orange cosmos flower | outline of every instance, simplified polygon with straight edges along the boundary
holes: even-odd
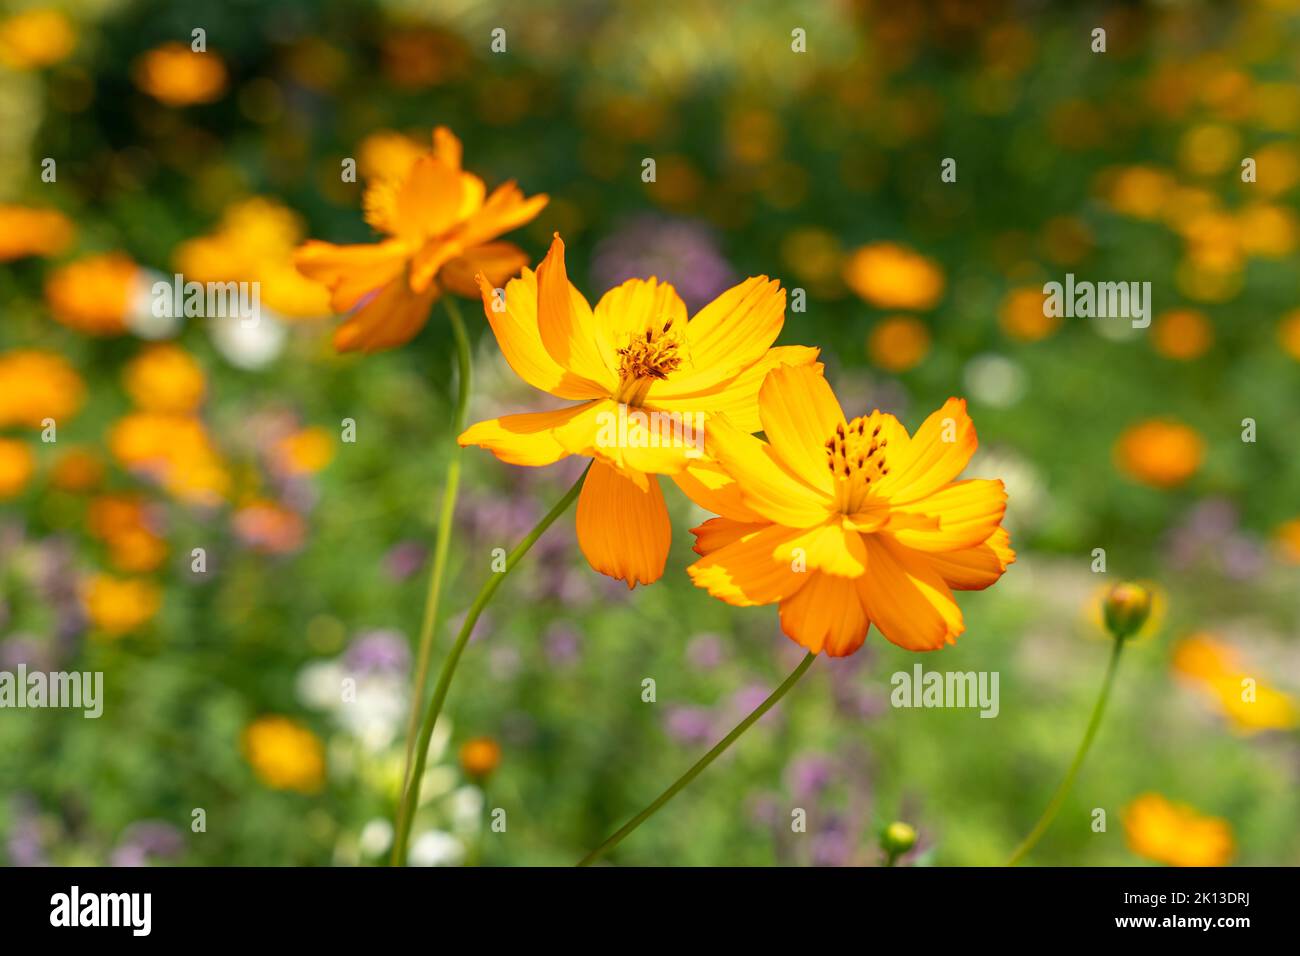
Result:
[[[24,11],[0,21],[0,64],[15,70],[33,70],[49,66],[68,58],[76,44],[76,33],[71,23],[63,13],[52,9],[37,8]]]
[[[11,498],[22,492],[34,472],[35,466],[35,459],[29,447],[19,440],[0,437],[0,500]]]
[[[59,254],[70,245],[75,235],[75,227],[69,219],[57,210],[9,204],[0,204],[0,262],[10,261],[31,256],[50,256]]]
[[[705,556],[687,569],[696,585],[736,607],[779,603],[782,629],[811,652],[843,657],[859,649],[873,623],[889,641],[911,650],[933,650],[954,642],[965,626],[951,589],[979,590],[996,582],[1016,556],[1001,525],[1007,496],[1001,480],[956,480],[978,445],[964,400],[950,399],[911,435],[895,417],[878,411],[848,421],[819,368],[782,367],[769,373],[758,394],[758,411],[766,442],[720,420],[711,420],[705,446],[717,464],[692,465],[681,486],[697,503],[719,514],[696,529],[696,551]]]
[[[907,247],[891,242],[876,242],[857,248],[845,261],[843,271],[845,282],[856,294],[871,305],[884,309],[926,310],[933,308],[943,296],[946,278],[937,263]]]
[[[1172,866],[1226,866],[1231,860],[1235,851],[1232,829],[1227,820],[1205,816],[1186,804],[1171,802],[1158,793],[1147,793],[1138,797],[1124,809],[1123,820],[1130,849],[1140,856]]]
[[[784,322],[785,293],[777,281],[759,275],[727,290],[688,321],[686,307],[671,284],[634,278],[607,292],[593,309],[567,278],[563,244],[558,235],[536,273],[526,269],[505,288],[502,302],[485,276],[479,279],[487,317],[509,365],[529,384],[556,397],[579,402],[555,411],[513,415],[474,424],[458,438],[462,446],[479,445],[510,464],[541,466],[575,454],[594,458],[576,507],[579,545],[594,569],[633,585],[653,582],[662,575],[671,538],[669,519],[655,474],[679,478],[689,463],[701,457],[707,416],[724,411],[743,429],[758,430],[756,396],[764,375],[776,365],[814,363],[819,350],[797,346],[770,348]]]
[[[1116,442],[1114,449],[1115,461],[1120,470],[1136,481],[1158,488],[1167,489],[1183,484],[1194,475],[1199,468],[1205,453],[1205,442],[1196,431],[1178,421],[1154,419],[1136,424],[1125,430]]]
[[[526,198],[512,181],[487,194],[483,180],[461,169],[462,144],[446,127],[434,129],[432,150],[421,154],[397,174],[382,176],[369,184],[364,199],[367,222],[389,237],[378,243],[342,246],[312,240],[299,247],[294,260],[301,273],[326,285],[332,293],[331,306],[339,312],[358,308],[336,332],[335,345],[339,351],[373,351],[401,346],[424,326],[431,304],[444,289],[466,296],[475,295],[475,275],[481,271],[495,287],[517,273],[529,260],[515,245],[491,240],[532,220],[549,201],[545,194]]]
[[[58,268],[50,273],[45,282],[45,293],[53,318],[61,324],[85,334],[108,336],[119,335],[127,331],[127,319],[138,290],[141,272],[138,266],[125,254],[116,252],[86,256]]]
[[[133,69],[133,79],[139,89],[168,106],[183,106],[213,102],[223,94],[227,85],[227,72],[223,60],[215,53],[194,51],[190,46],[177,42],[168,42],[146,52],[136,60]]]

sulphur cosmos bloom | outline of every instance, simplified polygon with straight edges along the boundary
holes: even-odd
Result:
[[[670,522],[656,475],[680,476],[691,462],[703,460],[703,428],[712,414],[725,413],[738,427],[758,430],[757,393],[765,375],[777,365],[815,363],[818,350],[800,346],[770,347],[784,325],[785,291],[767,276],[752,277],[721,294],[688,321],[685,305],[670,283],[633,278],[606,293],[593,309],[567,278],[563,243],[558,235],[536,273],[526,269],[498,295],[488,277],[479,277],[485,312],[506,360],[521,378],[536,389],[576,403],[553,411],[511,415],[474,424],[459,437],[460,445],[484,447],[509,464],[545,466],[573,454],[593,458],[576,507],[580,548],[594,569],[633,585],[653,582],[662,575],[671,539]],[[653,429],[656,421],[679,421],[685,426],[679,440]]]
[[[461,169],[462,144],[446,127],[434,129],[432,150],[418,155],[398,173],[382,176],[369,183],[364,198],[367,222],[388,237],[375,244],[339,245],[313,240],[302,245],[295,254],[295,264],[303,274],[326,285],[331,293],[331,307],[340,312],[357,309],[335,333],[335,347],[340,351],[372,351],[396,347],[408,342],[424,325],[432,303],[444,289],[466,296],[475,295],[475,276],[480,272],[499,285],[528,263],[528,256],[512,244],[491,240],[532,220],[549,201],[545,194],[526,198],[513,182],[506,182],[487,196],[484,180]]]
[[[714,463],[694,464],[678,483],[697,503],[719,515],[694,530],[701,559],[687,569],[696,585],[736,607],[779,603],[781,627],[788,636],[812,652],[844,657],[860,648],[872,623],[891,642],[912,650],[932,650],[954,642],[965,626],[952,590],[982,589],[996,582],[1014,558],[1007,532],[1000,527],[1007,498],[1001,480],[956,480],[978,445],[964,400],[950,399],[911,435],[894,416],[878,411],[849,421],[818,367],[775,368],[766,378],[758,394],[758,412],[766,442],[723,420],[711,420],[705,444]]]

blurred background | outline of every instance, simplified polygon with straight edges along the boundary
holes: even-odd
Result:
[[[370,864],[385,861],[400,777],[407,696],[454,403],[454,355],[442,306],[411,345],[375,356],[335,355],[326,293],[293,272],[289,253],[301,240],[371,241],[360,203],[366,175],[447,124],[464,142],[467,169],[553,198],[534,223],[508,236],[538,260],[555,230],[566,238],[570,278],[593,300],[625,277],[655,275],[674,283],[693,310],[747,275],[769,274],[806,293],[806,311],[789,312],[781,343],[817,345],[848,414],[886,408],[912,428],[951,394],[967,397],[982,443],[969,474],[1005,479],[1016,563],[995,589],[961,596],[968,628],[955,647],[918,657],[873,636],[856,656],[825,660],[727,756],[610,856],[630,864],[879,865],[881,828],[904,819],[920,836],[901,864],[1000,864],[1039,816],[1081,737],[1109,654],[1096,606],[1101,587],[1134,576],[1158,588],[1158,612],[1126,655],[1104,725],[1072,795],[1030,861],[1045,864],[1300,864],[1300,641],[1300,316],[1296,267],[1300,173],[1300,4],[920,2],[590,3],[85,0],[0,7],[0,669],[103,671],[104,716],[54,709],[0,711],[0,861],[31,864]],[[570,864],[644,805],[778,684],[801,656],[769,608],[731,609],[689,584],[690,528],[705,516],[668,487],[675,541],[664,580],[632,592],[588,569],[566,516],[510,579],[476,630],[437,732],[411,853],[418,864]],[[572,481],[579,463],[521,470],[468,450],[435,667],[498,547],[511,548]],[[148,287],[172,277],[261,282],[260,324],[154,317]],[[1041,285],[1069,274],[1095,281],[1151,281],[1154,322],[1044,318]],[[1000,673],[1000,715],[890,707],[891,674],[924,668]],[[471,418],[555,406],[510,374],[473,302],[464,304],[479,355]]]

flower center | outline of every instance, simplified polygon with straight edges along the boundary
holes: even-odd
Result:
[[[880,412],[874,412],[869,416],[860,416],[845,424],[838,425],[835,432],[824,444],[827,457],[827,465],[835,480],[837,504],[842,513],[849,515],[861,512],[871,494],[871,485],[889,474],[887,455],[888,438],[881,438]]]
[[[620,381],[617,400],[627,405],[638,405],[642,403],[653,381],[664,380],[681,365],[682,360],[678,353],[680,342],[673,329],[673,321],[670,317],[661,325],[657,324],[631,336],[627,345],[616,350],[620,360]]]

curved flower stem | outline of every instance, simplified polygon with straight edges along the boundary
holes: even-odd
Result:
[[[469,609],[455,641],[442,666],[429,707],[424,713],[409,779],[406,783],[397,819],[396,836],[391,861],[393,865],[405,865],[412,819],[419,802],[419,795],[431,737],[446,698],[455,670],[480,615],[502,582],[542,535],[577,498],[590,464],[569,490],[507,556],[504,570],[492,574],[482,587]]]
[[[656,812],[692,781],[748,729],[780,700],[808,669],[817,656],[810,652],[778,688],[693,766],[649,805],[580,861],[577,866],[588,866],[615,847],[641,824]]]
[[[417,662],[407,729],[403,782],[404,788],[408,784],[417,732],[419,728],[421,708],[426,692],[433,640],[455,511],[461,468],[462,449],[456,444],[447,466],[433,558],[418,642]],[[451,296],[445,296],[444,301],[456,344],[458,368],[458,395],[452,421],[453,439],[465,429],[468,402],[472,381],[472,363],[469,340],[458,305]]]
[[[1094,706],[1090,720],[1077,752],[1064,778],[1037,823],[1012,854],[1006,865],[1014,866],[1032,849],[1047,830],[1068,794],[1098,730],[1115,678],[1124,640],[1115,639],[1108,666],[1098,698]]]

